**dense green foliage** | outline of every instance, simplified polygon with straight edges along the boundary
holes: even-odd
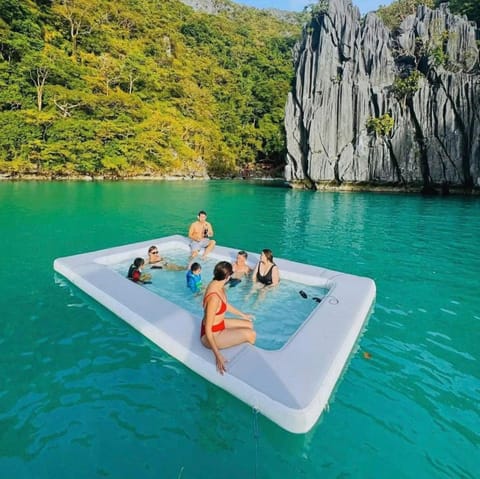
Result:
[[[394,126],[394,120],[389,114],[385,114],[379,117],[369,117],[366,122],[366,126],[369,132],[376,134],[378,136],[386,136],[390,133]]]
[[[246,164],[266,159],[277,164],[282,163],[285,144],[283,125],[284,107],[293,74],[291,50],[300,33],[300,25],[279,20],[265,12],[233,5],[217,16],[199,13],[175,0],[0,0],[0,172],[57,175],[108,175],[171,174],[196,175],[206,171],[213,175],[230,174]]]
[[[415,13],[418,5],[426,5],[433,8],[434,4],[434,0],[397,0],[386,6],[381,6],[375,13],[381,18],[385,25],[392,30],[397,29],[405,17]]]
[[[397,0],[386,6],[382,6],[376,11],[377,15],[381,18],[386,26],[392,30],[394,30],[398,27],[405,17],[416,12],[417,5],[425,5],[431,8],[437,7],[442,3],[446,3],[448,0]],[[480,27],[480,0],[450,0],[448,3],[451,12],[455,14],[464,14],[471,20],[476,22]]]
[[[407,76],[401,77],[397,77],[393,83],[392,90],[395,95],[399,100],[407,98],[411,98],[417,92],[419,88],[419,83],[423,76],[418,70],[411,70]]]
[[[475,21],[478,27],[480,28],[480,0],[449,0],[449,7],[451,12],[457,14],[462,14],[467,16],[470,20]],[[444,0],[435,0],[435,5],[437,6],[444,2]]]

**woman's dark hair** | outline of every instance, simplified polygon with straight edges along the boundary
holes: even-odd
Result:
[[[144,260],[143,258],[139,257],[137,257],[134,261],[133,263],[136,268],[137,268],[143,265],[145,261]]]
[[[136,270],[144,264],[144,259],[140,257],[137,257],[130,266],[127,274],[127,278],[132,279],[133,279],[133,274],[135,270]]]
[[[230,263],[226,261],[222,261],[218,263],[217,263],[214,269],[213,274],[213,279],[219,281],[226,280],[227,276],[231,276],[233,273],[233,269],[231,263]]]
[[[262,252],[263,252],[265,256],[268,261],[273,263],[273,254],[271,250],[269,249],[263,249]]]

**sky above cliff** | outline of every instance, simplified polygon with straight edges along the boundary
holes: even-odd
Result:
[[[234,0],[238,3],[259,8],[276,8],[282,10],[287,10],[301,12],[306,5],[317,3],[315,0]],[[393,0],[353,0],[353,4],[359,7],[362,14],[376,10],[381,5],[389,5]]]

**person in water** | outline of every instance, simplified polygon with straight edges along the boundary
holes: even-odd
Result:
[[[247,342],[251,344],[255,344],[256,336],[252,322],[253,316],[240,311],[227,302],[225,286],[229,280],[233,273],[232,264],[226,261],[221,261],[215,265],[212,280],[207,287],[203,300],[204,315],[202,322],[200,335],[202,344],[206,347],[212,350],[215,357],[216,365],[218,372],[223,375],[226,370],[226,360],[219,350]],[[239,318],[225,318],[226,312],[236,315]]]
[[[150,268],[155,269],[163,269],[177,271],[188,269],[186,267],[182,266],[172,263],[165,261],[167,260],[160,255],[157,246],[150,246],[148,250],[148,257],[146,261],[146,265],[150,266]]]
[[[191,258],[193,258],[198,255],[199,252],[203,247],[204,251],[202,258],[206,258],[208,254],[212,251],[216,243],[212,238],[214,234],[212,226],[209,222],[206,221],[207,215],[205,211],[201,210],[197,216],[197,221],[192,223],[189,229],[188,237],[190,238]]]
[[[246,261],[249,255],[243,250],[237,253],[236,261],[232,264],[233,270],[233,274],[228,283],[230,287],[234,287],[242,281],[242,277],[251,273],[252,270]]]
[[[202,269],[200,264],[196,262],[193,262],[190,268],[187,272],[186,277],[187,286],[193,293],[197,293],[201,292],[202,288],[202,282],[201,271]]]
[[[256,283],[265,287],[275,286],[279,284],[280,279],[279,270],[277,266],[273,261],[273,255],[271,249],[263,249],[260,255],[260,259],[253,272],[253,281]]]
[[[145,262],[143,258],[137,257],[130,266],[126,277],[134,282],[143,284],[150,283],[151,275],[147,273],[143,273],[142,270]]]
[[[242,250],[237,253],[236,261],[232,264],[233,272],[234,272],[232,277],[236,279],[241,279],[245,275],[250,274],[252,270],[247,263],[248,253]]]

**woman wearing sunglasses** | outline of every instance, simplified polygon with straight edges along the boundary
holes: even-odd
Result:
[[[161,256],[160,256],[158,248],[155,246],[151,246],[148,250],[148,257],[145,262],[145,266],[149,266],[153,269],[163,269],[175,271],[185,270],[188,268],[185,266],[181,266],[174,263],[168,262]]]

